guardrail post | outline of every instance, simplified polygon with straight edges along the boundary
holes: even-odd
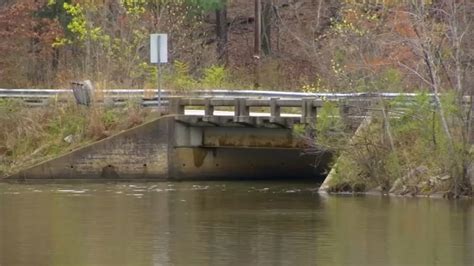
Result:
[[[301,123],[306,124],[314,124],[316,121],[317,111],[317,107],[314,102],[315,98],[304,98],[303,100],[302,98],[301,117]]]
[[[240,103],[239,105],[240,98],[235,98],[234,101],[234,119],[235,121],[237,117],[240,116]]]
[[[205,115],[206,117],[210,117],[214,115],[214,107],[211,102],[212,97],[207,97],[204,99],[205,111]]]
[[[279,98],[270,98],[270,106],[271,116],[272,118],[276,118],[281,116],[281,111],[280,107],[277,102]]]
[[[181,102],[182,97],[172,97],[169,99],[170,107],[170,114],[180,115],[184,115],[185,113],[185,107]]]

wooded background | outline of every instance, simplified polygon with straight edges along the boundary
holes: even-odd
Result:
[[[441,90],[456,89],[466,94],[473,87],[474,77],[472,67],[474,60],[473,2],[469,0],[352,1],[320,0],[90,0],[0,0],[0,86],[9,88],[26,87],[56,88],[67,87],[72,80],[91,79],[100,87],[115,88],[139,88],[155,86],[155,69],[149,62],[149,33],[168,33],[170,37],[170,52],[171,64],[164,68],[168,87],[179,86],[169,80],[176,79],[198,79],[215,66],[224,67],[228,86],[317,91],[398,91],[431,90],[433,70]],[[261,41],[256,43],[256,3],[260,4]],[[182,86],[194,87],[192,83],[181,82]]]

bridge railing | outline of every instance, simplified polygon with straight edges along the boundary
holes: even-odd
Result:
[[[233,107],[234,122],[241,123],[250,123],[251,117],[250,108],[255,107],[263,107],[269,109],[269,120],[272,124],[281,121],[282,108],[294,108],[299,111],[300,119],[300,123],[307,124],[316,122],[318,109],[321,108],[326,100],[320,98],[308,97],[300,99],[283,99],[275,97],[267,99],[260,99],[240,97],[232,99],[215,98],[211,97],[199,98],[169,97],[170,104],[169,109],[169,113],[175,115],[185,115],[185,111],[186,107],[198,107],[204,109],[203,121],[210,121],[214,115],[216,107]],[[341,102],[340,106],[340,113],[342,116],[349,115],[350,108],[359,107],[362,103],[367,106],[368,101],[353,100]]]

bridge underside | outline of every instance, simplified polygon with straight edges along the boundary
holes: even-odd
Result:
[[[256,148],[176,148],[170,159],[179,162],[170,168],[170,175],[177,179],[287,179],[318,179],[322,181],[325,170],[323,166],[328,164],[328,157],[321,158],[321,160],[309,155],[302,155],[300,149],[290,149],[270,148],[266,149]]]
[[[236,118],[228,116],[213,117],[213,122],[203,121],[203,117],[195,116],[187,116],[185,117],[176,117],[176,122],[170,135],[174,137],[173,142],[174,149],[170,153],[169,161],[180,162],[171,166],[170,171],[171,176],[186,179],[203,178],[218,179],[223,178],[252,179],[281,178],[315,178],[323,176],[330,156],[304,155],[304,150],[307,145],[303,140],[294,136],[292,126],[300,118],[286,117],[280,117],[277,121],[273,121],[268,117],[250,117],[235,123]]]

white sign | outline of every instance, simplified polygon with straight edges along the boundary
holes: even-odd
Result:
[[[151,34],[150,37],[150,62],[153,63],[168,63],[168,38],[167,34]]]

